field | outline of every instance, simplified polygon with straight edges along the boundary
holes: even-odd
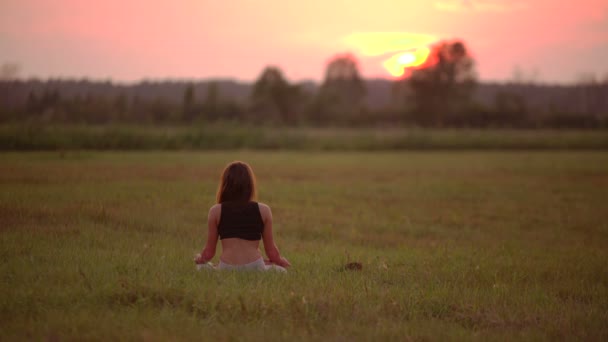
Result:
[[[293,340],[324,339],[332,340],[557,339],[608,340],[608,155],[603,151],[302,152],[217,151],[213,152],[55,152],[2,153],[0,157],[0,340],[132,339],[139,340]],[[220,171],[225,164],[238,158],[252,164],[258,178],[261,200],[273,208],[277,244],[293,266],[287,274],[196,272],[192,260],[204,243],[206,214],[213,202]],[[345,263],[362,262],[362,271],[343,270]]]

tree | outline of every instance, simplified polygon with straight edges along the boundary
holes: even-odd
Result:
[[[431,52],[425,66],[412,72],[407,82],[410,90],[408,96],[414,111],[422,123],[428,123],[436,125],[441,125],[451,117],[460,114],[470,106],[472,94],[476,81],[477,76],[474,66],[474,61],[464,43],[460,41],[443,41],[432,47]]]
[[[120,121],[124,121],[127,115],[128,109],[128,100],[126,94],[122,93],[121,93],[115,97],[113,105],[115,113],[115,119],[119,120]]]
[[[333,118],[338,118],[345,115],[348,116],[360,111],[363,107],[363,103],[366,93],[365,85],[359,73],[357,62],[353,55],[349,54],[342,54],[334,57],[327,65],[324,82],[321,87],[318,94],[316,109],[322,111],[325,116],[329,116]]]
[[[494,101],[495,110],[499,116],[497,119],[499,124],[506,124],[514,126],[523,125],[527,115],[528,111],[527,105],[524,97],[515,92],[501,91],[496,93]]]
[[[578,81],[576,86],[577,90],[577,103],[575,109],[578,112],[589,115],[596,115],[601,113],[601,108],[605,108],[606,98],[605,94],[606,86],[594,73],[583,73],[578,76]]]
[[[300,91],[299,87],[290,85],[279,68],[272,66],[268,66],[264,70],[253,86],[251,97],[251,101],[255,112],[262,112],[266,114],[275,113],[282,122],[291,123],[296,120],[296,114],[298,103],[298,99]]]
[[[184,119],[188,122],[192,121],[196,115],[195,100],[194,87],[192,84],[188,84],[184,91],[182,102],[182,115]]]
[[[211,81],[207,86],[206,94],[202,106],[202,110],[205,120],[215,120],[219,118],[220,104],[220,97],[219,86],[217,82]]]

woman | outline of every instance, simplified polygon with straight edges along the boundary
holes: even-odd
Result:
[[[218,236],[222,244],[222,253],[218,267],[219,269],[242,270],[267,270],[274,269],[282,271],[291,266],[289,261],[281,256],[279,251],[273,240],[272,229],[272,214],[269,206],[255,202],[257,191],[255,177],[249,165],[243,162],[236,161],[227,165],[222,174],[216,197],[217,203],[211,207],[208,217],[208,236],[205,248],[195,260],[197,265],[206,265],[215,255]],[[259,250],[259,240],[263,240],[265,252],[269,260],[265,262]]]

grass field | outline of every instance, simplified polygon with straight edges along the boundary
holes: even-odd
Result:
[[[554,339],[608,340],[608,153],[596,151],[494,152],[263,152],[237,151],[229,152],[68,152],[2,153],[0,157],[0,340],[24,339],[249,340],[341,340]],[[207,211],[212,204],[220,171],[227,162],[238,159],[250,162],[258,176],[261,200],[273,208],[277,244],[293,266],[287,274],[196,272],[191,259],[203,246]],[[363,263],[362,271],[345,271],[340,268],[351,260]]]

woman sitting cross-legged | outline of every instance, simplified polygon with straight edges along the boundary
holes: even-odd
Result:
[[[208,219],[208,235],[206,245],[203,251],[196,257],[195,262],[200,268],[212,266],[208,263],[215,255],[218,237],[222,244],[222,251],[218,268],[222,270],[276,270],[283,271],[290,266],[289,261],[281,256],[279,251],[273,240],[272,223],[272,215],[270,207],[265,204],[256,202],[256,183],[254,174],[249,165],[243,162],[236,161],[227,165],[222,174],[216,197],[217,203],[210,209]],[[264,249],[269,260],[265,261],[262,257],[259,247],[259,241],[263,239]]]

